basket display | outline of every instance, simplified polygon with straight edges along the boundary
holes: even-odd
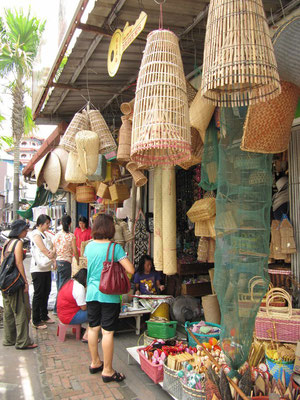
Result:
[[[264,340],[275,340],[280,342],[295,343],[300,340],[300,309],[293,309],[290,296],[284,289],[276,288],[276,292],[270,290],[267,296],[265,308],[260,308],[255,321],[255,332],[257,339]],[[287,303],[287,307],[273,307],[269,305],[278,299],[280,292],[282,297]]]
[[[207,342],[210,338],[214,338],[219,339],[220,335],[220,333],[208,334],[204,334],[194,333],[193,331],[194,336],[198,339],[200,343]],[[187,321],[185,324],[185,329],[188,334],[188,340],[189,346],[196,347],[197,345],[196,341],[192,338],[189,332],[189,329],[192,328],[193,325],[198,324],[198,322],[191,323]],[[217,324],[206,322],[206,325],[218,328],[221,330],[221,326]]]
[[[112,184],[114,185],[110,186],[109,187],[110,196],[112,201],[116,201],[121,202],[129,198],[130,198],[130,194],[128,186],[125,184]]]
[[[182,393],[182,397],[179,398],[182,400],[206,400],[206,396],[205,391],[196,389],[189,387],[186,385],[181,381]]]
[[[83,186],[77,186],[76,189],[76,201],[80,203],[91,203],[95,201],[95,191],[94,187],[86,185],[81,185]]]
[[[179,45],[178,38],[171,30],[159,29],[148,33],[147,41],[142,60],[137,82],[133,116],[131,151],[131,159],[148,166],[165,165],[173,165],[190,160],[191,153],[191,139],[188,110],[188,103],[185,78]]]
[[[283,373],[285,374],[286,386],[288,386],[290,381],[291,376],[293,372],[294,362],[290,362],[270,359],[268,356],[265,356],[267,365],[270,373],[276,380],[282,380]]]
[[[178,371],[170,368],[165,363],[163,366],[164,371],[163,384],[163,389],[168,392],[171,396],[173,396],[177,399],[181,399],[182,397],[182,387],[181,382],[178,376]]]
[[[216,202],[215,198],[204,198],[206,199],[201,199],[196,201],[192,206],[186,213],[191,222],[197,222],[203,220],[207,220],[213,217],[216,213]]]
[[[159,364],[157,365],[152,364],[145,356],[142,352],[143,349],[138,349],[137,351],[139,355],[141,368],[153,381],[154,383],[158,383],[163,381],[163,377],[164,373],[163,367],[164,366]]]
[[[147,325],[148,331],[149,336],[156,338],[163,339],[168,339],[173,337],[176,336],[177,321],[163,322],[157,322],[149,320],[150,321],[146,321]]]

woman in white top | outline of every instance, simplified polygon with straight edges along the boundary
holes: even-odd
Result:
[[[55,259],[55,250],[54,252],[51,239],[46,232],[49,228],[51,221],[50,216],[43,214],[38,217],[36,227],[31,236],[31,248],[32,256],[30,272],[31,272],[34,291],[32,303],[32,322],[34,327],[38,329],[46,329],[47,325],[55,322],[48,317],[48,300],[51,289],[51,267]]]

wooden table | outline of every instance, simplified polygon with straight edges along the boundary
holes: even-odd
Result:
[[[141,318],[144,314],[148,314],[152,312],[151,311],[145,308],[142,308],[134,310],[125,312],[126,313],[120,313],[119,315],[119,319],[127,318],[131,318],[134,317],[135,319],[135,327],[133,328],[135,331],[136,335],[140,335],[141,325]],[[128,331],[128,330],[123,330],[119,332],[123,332]],[[131,329],[129,330],[131,331],[133,330]]]

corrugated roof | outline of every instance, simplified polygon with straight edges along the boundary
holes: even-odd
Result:
[[[123,29],[126,22],[133,24],[143,10],[149,16],[144,30],[124,53],[119,70],[114,78],[109,77],[107,70],[107,57],[110,41],[109,37],[86,31],[82,31],[57,82],[62,87],[55,87],[52,92],[37,119],[37,124],[48,120],[59,121],[70,121],[75,112],[82,108],[88,100],[101,110],[108,123],[119,114],[119,104],[134,97],[135,83],[138,73],[147,34],[152,30],[158,29],[160,6],[153,0],[98,0],[88,18],[87,23],[103,29],[112,34],[116,28]],[[179,36],[185,72],[186,76],[202,64],[207,11],[209,0],[204,1],[184,0],[167,0],[163,6],[163,26],[173,31]],[[263,0],[267,18],[271,21],[282,15],[282,7],[294,8],[299,5],[300,1],[278,0]]]

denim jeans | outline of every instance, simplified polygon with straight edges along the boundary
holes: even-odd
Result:
[[[71,325],[74,324],[79,324],[86,323],[88,320],[87,314],[87,310],[79,310],[72,319],[70,323]]]
[[[57,269],[57,281],[56,279],[57,293],[58,293],[60,289],[71,277],[71,263],[67,261],[58,260],[56,261]],[[56,313],[57,311],[56,307],[57,307],[56,301],[54,308],[54,312]]]

